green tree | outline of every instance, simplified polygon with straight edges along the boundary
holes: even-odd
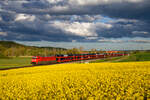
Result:
[[[2,58],[6,56],[4,53],[4,51],[7,49],[5,48],[1,45],[0,46],[0,58]]]

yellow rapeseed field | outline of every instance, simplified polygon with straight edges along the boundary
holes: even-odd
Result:
[[[30,100],[50,100],[54,99],[61,100],[59,99],[67,100],[65,99],[72,100],[80,100],[78,99],[85,100],[121,100],[137,100],[150,99],[150,62],[131,62],[129,63],[109,63],[81,64],[63,64],[51,65],[29,68],[24,68],[1,71],[0,72],[0,100],[17,100],[15,99],[21,100],[25,99]]]

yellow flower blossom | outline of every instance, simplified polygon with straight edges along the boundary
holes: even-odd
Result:
[[[70,99],[77,100],[81,99],[90,100],[123,100],[138,99],[136,100],[145,99],[150,99],[150,62],[130,62],[128,63],[109,63],[75,64],[65,64],[49,65],[37,67],[29,68],[24,68],[1,71],[0,72],[0,99],[3,100],[16,100],[16,99],[20,100],[24,99],[25,100],[48,100],[59,99],[63,100]]]

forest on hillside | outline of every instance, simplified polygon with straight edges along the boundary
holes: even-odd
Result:
[[[39,47],[31,46],[27,46],[20,44],[10,41],[0,41],[0,56],[1,58],[6,57],[10,57],[17,56],[15,57],[22,56],[33,56],[38,55],[45,56],[59,54],[66,53],[67,49],[61,48],[45,47]]]

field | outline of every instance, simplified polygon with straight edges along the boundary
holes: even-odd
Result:
[[[17,67],[28,66],[32,64],[30,64],[31,62],[31,58],[29,57],[14,57],[12,58],[1,58],[0,61],[0,69],[4,68],[8,68]]]
[[[126,58],[119,61],[122,62],[126,62],[139,61],[150,61],[150,52],[141,52],[133,54],[132,54]]]
[[[150,99],[150,62],[130,62],[126,63],[106,63],[78,64],[61,64],[44,66],[29,68],[23,68],[10,70],[0,71],[0,98],[1,100],[24,99],[30,100],[34,99],[45,100],[60,99],[77,100],[81,99],[82,100],[95,100],[93,99],[100,100],[121,100],[119,99],[124,100],[124,99],[129,100],[145,100]]]
[[[150,52],[137,52],[139,53],[131,54],[129,55],[131,56],[127,56],[115,57],[111,58],[113,57],[103,59],[95,60],[96,61],[92,61],[89,63],[94,63],[107,62],[131,62],[135,61],[133,62],[146,61],[150,61]]]

